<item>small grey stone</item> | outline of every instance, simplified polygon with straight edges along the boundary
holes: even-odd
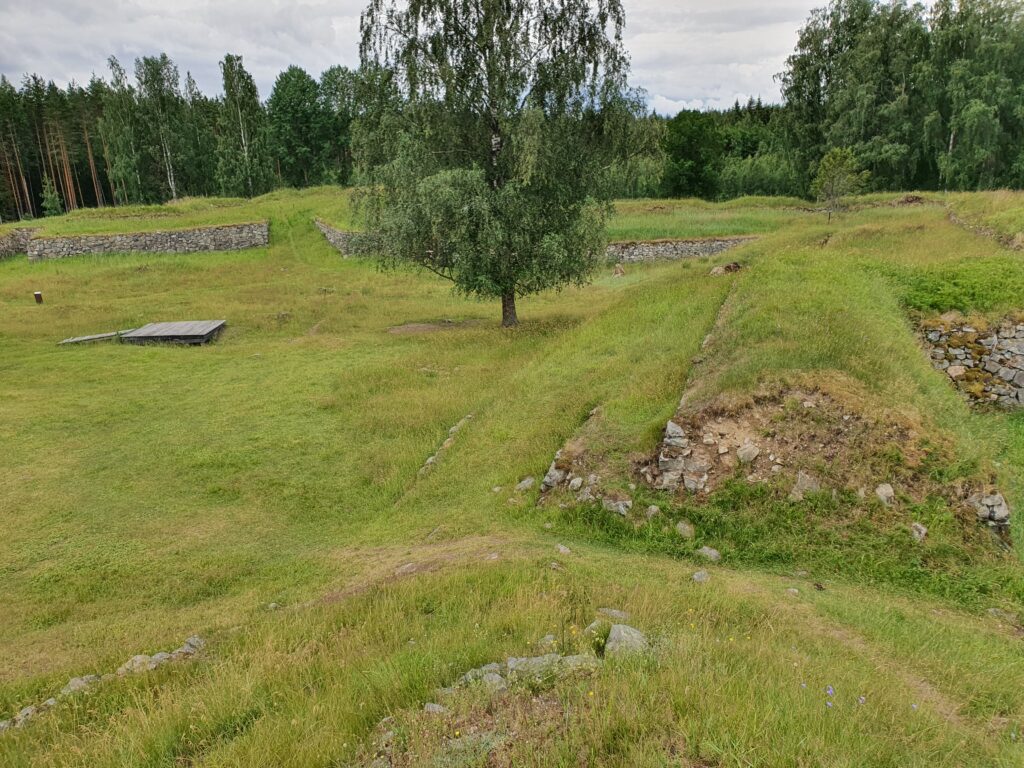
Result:
[[[569,484],[569,490],[574,493],[578,492],[582,487],[584,482],[582,477],[574,477]]]
[[[507,690],[507,684],[504,678],[499,674],[492,672],[484,674],[480,679],[480,683],[487,689],[495,693]]]
[[[1012,381],[1017,373],[1012,369],[1007,367],[1003,367],[999,369],[997,375],[1005,381]]]
[[[509,658],[506,663],[507,673],[510,679],[539,678],[549,677],[555,673],[560,657],[557,653],[551,653],[540,656],[519,658],[515,657]]]
[[[29,705],[20,710],[13,719],[13,724],[15,728],[20,728],[38,712],[37,706]]]
[[[70,679],[66,685],[60,691],[60,696],[68,696],[87,688],[99,679],[98,675],[92,675],[87,675]]]
[[[648,649],[648,642],[644,634],[635,628],[621,624],[616,624],[612,626],[605,644],[605,656],[610,657],[620,657],[643,652]]]
[[[279,604],[275,602],[271,602],[266,606],[268,611],[274,611],[279,609],[280,605]]]
[[[600,615],[608,619],[621,622],[624,621],[628,621],[630,617],[629,613],[621,610],[605,607],[607,608],[599,608],[597,612]]]
[[[796,481],[789,495],[789,501],[802,501],[807,493],[818,492],[822,489],[818,480],[814,476],[807,472],[800,470],[797,475]]]
[[[0,733],[1,733],[7,730],[11,727],[11,720],[0,720]]]
[[[584,638],[593,640],[598,639],[602,640],[606,638],[611,626],[610,622],[602,618],[598,618],[584,629],[583,634]]]
[[[188,648],[195,652],[202,650],[205,646],[205,642],[201,637],[194,635],[186,639],[185,643],[183,644],[183,648]]]
[[[443,706],[433,702],[429,702],[424,705],[423,709],[424,713],[441,715],[447,713],[448,710]]]
[[[752,443],[746,443],[737,450],[737,457],[741,464],[748,464],[754,461],[759,456],[761,452],[760,448]]]
[[[699,570],[692,575],[692,580],[697,583],[701,584],[706,583],[711,579],[710,575],[707,571],[703,570]]]
[[[919,543],[924,541],[929,530],[923,525],[915,521],[911,526],[911,532],[914,539]]]
[[[651,505],[647,507],[645,512],[645,516],[647,520],[651,520],[661,514],[661,510],[659,506],[655,505]]]
[[[51,697],[45,700],[40,706],[43,708],[49,709],[57,705],[58,702],[56,698]]]
[[[612,512],[624,517],[628,514],[632,506],[632,502],[630,499],[620,500],[606,498],[602,500],[602,505],[605,510]]]
[[[571,549],[566,546],[562,544],[558,544],[556,548],[559,554],[566,556],[571,554]]]
[[[895,491],[891,484],[883,483],[876,487],[875,492],[876,497],[884,504],[887,506],[891,506],[895,500]]]
[[[534,477],[528,476],[520,481],[515,487],[516,492],[524,492],[530,489],[535,485],[536,481]]]
[[[787,588],[787,593],[793,596],[798,596],[800,593],[799,589],[795,588]]]
[[[708,546],[705,546],[697,550],[696,554],[712,562],[718,562],[721,558],[721,554],[715,549]]]
[[[543,479],[541,487],[542,491],[547,491],[556,487],[562,483],[567,475],[566,471],[561,469],[553,462]]]
[[[132,657],[121,666],[116,673],[120,676],[147,671],[153,668],[151,656],[144,654],[139,654]]]
[[[686,520],[680,520],[675,527],[677,534],[684,539],[693,539],[696,534],[694,526]]]
[[[601,663],[599,659],[594,656],[585,654],[563,656],[558,663],[558,674],[562,677],[581,672],[592,672],[599,668]]]
[[[165,663],[171,659],[171,654],[166,652],[159,652],[151,657],[151,662],[155,665],[159,665]]]

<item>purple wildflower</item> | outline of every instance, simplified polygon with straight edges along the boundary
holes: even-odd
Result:
[[[830,685],[826,687],[826,691],[827,695],[831,697],[835,695],[834,687]]]

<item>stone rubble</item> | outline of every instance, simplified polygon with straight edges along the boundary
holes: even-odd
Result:
[[[968,498],[968,503],[975,511],[980,522],[985,523],[999,534],[1008,535],[1011,515],[1011,510],[1003,495],[996,490],[989,493],[975,493]]]
[[[974,326],[954,313],[924,325],[924,338],[929,348],[929,354],[933,367],[945,373],[952,382],[974,402],[995,404],[1007,408],[1024,408],[1024,323],[1006,318],[998,327],[986,328]]]
[[[611,261],[622,263],[632,263],[661,260],[672,260],[713,256],[753,241],[756,237],[745,237],[719,238],[612,243],[607,247],[607,258]]]
[[[230,225],[213,226],[188,229],[101,235],[90,235],[47,237],[32,237],[27,244],[27,254],[30,261],[57,259],[80,255],[119,253],[187,253],[236,250],[267,246],[269,242],[269,224],[265,221]]]
[[[99,683],[127,675],[150,671],[168,662],[190,657],[205,647],[205,641],[194,634],[186,640],[181,647],[172,652],[159,652],[151,656],[143,654],[135,655],[127,661],[113,674],[100,675],[92,674],[72,678],[63,687],[56,698],[50,697],[40,704],[23,707],[11,720],[0,720],[0,733],[10,728],[21,728],[36,716],[57,705],[59,699],[65,699],[88,690]]]
[[[469,414],[464,417],[456,424],[449,429],[448,435],[434,454],[427,459],[419,471],[421,476],[429,472],[440,458],[442,454],[454,444],[455,437],[466,425],[473,418],[473,414]]]

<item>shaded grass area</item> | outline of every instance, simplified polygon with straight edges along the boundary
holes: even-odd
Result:
[[[760,227],[767,236],[728,255],[749,267],[737,275],[709,280],[707,260],[629,267],[623,279],[602,270],[590,286],[524,300],[520,330],[502,331],[495,306],[463,300],[437,280],[339,258],[310,224],[314,214],[337,223],[342,202],[329,190],[273,195],[244,205],[271,222],[271,247],[234,254],[81,258],[43,264],[0,263],[0,521],[0,565],[6,599],[0,633],[0,714],[45,699],[73,675],[111,671],[132,654],[170,648],[195,631],[210,640],[204,657],[98,687],[0,740],[3,765],[345,765],[358,758],[380,719],[394,713],[409,731],[424,727],[424,749],[442,749],[453,734],[412,714],[468,668],[531,649],[549,631],[568,644],[601,605],[624,608],[660,649],[652,660],[609,665],[596,677],[556,689],[571,724],[550,738],[518,733],[516,764],[681,765],[1016,765],[1021,761],[1022,674],[1020,639],[977,609],[1019,599],[1020,565],[969,538],[946,506],[928,501],[899,516],[878,508],[857,519],[855,499],[820,494],[801,506],[784,500],[784,490],[733,483],[706,504],[671,505],[658,494],[637,490],[635,504],[656,502],[696,523],[700,539],[689,544],[655,526],[637,530],[594,508],[536,508],[536,495],[511,490],[520,477],[542,475],[555,451],[583,429],[601,444],[602,460],[622,471],[606,482],[625,488],[633,459],[650,453],[685,388],[696,401],[748,393],[766,381],[821,381],[847,389],[864,407],[897,409],[954,444],[962,466],[936,469],[951,477],[991,470],[1018,500],[1024,456],[1024,419],[971,411],[921,354],[908,315],[949,309],[995,314],[1012,308],[1019,264],[1012,253],[947,223],[938,208],[869,208],[834,219],[763,205],[678,205],[679,212],[627,224],[680,237]],[[230,327],[216,345],[198,349],[107,345],[57,349],[59,338],[154,320],[226,317]],[[716,568],[704,587],[691,582],[693,547],[716,545],[734,571]],[[418,473],[455,423],[473,415],[429,473]],[[449,320],[441,331],[416,335],[391,335],[392,326]],[[931,528],[926,547],[915,546],[905,529],[911,513]],[[824,593],[786,574],[802,569],[827,583]],[[452,705],[465,718],[482,704],[469,697]],[[31,304],[31,291],[44,290],[47,304]]]

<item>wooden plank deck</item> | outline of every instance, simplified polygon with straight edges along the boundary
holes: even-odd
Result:
[[[171,342],[189,344],[204,344],[210,342],[222,331],[226,324],[226,320],[204,320],[200,321],[162,322],[148,324],[142,327],[121,335],[121,340],[128,343],[139,344],[158,342]]]
[[[128,329],[123,331],[119,331],[69,338],[59,342],[59,345],[64,345],[86,343],[97,341],[113,339],[130,332],[135,329]]]

